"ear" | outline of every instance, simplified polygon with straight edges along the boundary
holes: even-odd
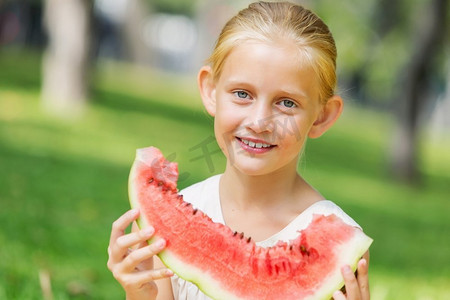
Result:
[[[337,120],[341,114],[343,107],[343,101],[341,97],[333,95],[322,108],[322,110],[309,132],[308,135],[311,138],[318,138],[330,128]]]
[[[197,77],[198,85],[203,104],[205,108],[210,115],[214,117],[216,112],[216,94],[215,83],[214,81],[211,67],[207,66],[203,66],[200,70]]]

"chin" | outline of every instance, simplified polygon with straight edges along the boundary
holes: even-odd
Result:
[[[277,171],[273,168],[268,168],[268,166],[263,166],[257,162],[246,162],[244,163],[237,161],[231,164],[230,163],[230,167],[234,169],[238,172],[244,175],[251,176],[260,176],[269,174],[275,171]]]

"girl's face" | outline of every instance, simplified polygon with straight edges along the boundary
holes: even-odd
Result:
[[[215,133],[218,143],[228,160],[228,167],[237,168],[240,172],[250,175],[260,175],[269,174],[283,169],[296,170],[298,159],[302,148],[311,128],[320,115],[323,106],[320,103],[316,76],[312,68],[302,62],[298,48],[292,43],[278,44],[273,44],[257,42],[247,42],[235,47],[226,59],[220,76],[214,84],[214,90],[212,94],[215,100]]]

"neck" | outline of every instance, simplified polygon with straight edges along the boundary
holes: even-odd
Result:
[[[256,206],[269,208],[285,204],[290,201],[295,201],[294,197],[300,186],[307,185],[297,173],[295,167],[281,169],[269,174],[259,175],[248,175],[244,174],[232,166],[227,166],[220,183],[220,190],[221,198],[231,201],[240,209],[245,210],[249,207],[254,207]]]

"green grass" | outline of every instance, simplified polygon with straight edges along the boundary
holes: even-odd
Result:
[[[221,154],[212,154],[213,164],[209,166],[205,159],[195,159],[203,154],[195,148],[213,136],[212,121],[203,110],[195,90],[195,79],[176,77],[115,65],[99,65],[95,74],[90,104],[81,118],[66,120],[45,114],[41,109],[39,99],[40,74],[39,55],[9,52],[0,54],[0,207],[0,299],[42,299],[38,272],[49,272],[55,299],[123,299],[123,292],[106,267],[106,251],[111,223],[128,208],[127,195],[127,178],[136,148],[155,145],[178,162],[183,175],[180,188],[223,170],[224,160]],[[450,211],[450,158],[448,138],[439,141],[423,140],[421,167],[424,176],[421,185],[411,186],[395,182],[389,175],[386,159],[392,125],[390,116],[366,111],[349,106],[339,124],[322,138],[309,141],[300,168],[309,181],[353,216],[375,240],[371,249],[371,281],[372,299],[450,299],[450,223],[447,218]],[[207,145],[211,151],[218,150],[215,142]]]

